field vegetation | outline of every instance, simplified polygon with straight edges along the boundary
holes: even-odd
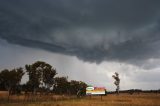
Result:
[[[22,105],[29,106],[160,106],[160,94],[152,93],[145,93],[135,94],[131,95],[127,93],[123,93],[118,95],[114,94],[107,94],[109,95],[102,96],[102,99],[101,98],[101,96],[86,96],[79,98],[75,97],[77,96],[61,95],[55,95],[51,94],[45,95],[38,95],[38,94],[34,96],[32,95],[15,95],[11,96],[9,102],[7,99],[7,92],[0,92],[0,106],[24,106]]]

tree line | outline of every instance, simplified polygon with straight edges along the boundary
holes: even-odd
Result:
[[[0,71],[0,90],[7,90],[9,93],[9,95],[20,94],[21,94],[22,91],[26,93],[37,94],[37,93],[46,94],[50,93],[59,94],[78,95],[85,95],[85,89],[87,85],[85,82],[79,81],[74,80],[68,81],[68,77],[56,77],[57,73],[58,75],[56,68],[53,67],[49,64],[45,62],[41,61],[37,61],[34,63],[25,65],[25,68],[17,68],[9,70],[10,69],[5,69]],[[29,79],[25,84],[21,84],[21,81],[22,77],[26,74],[27,74]]]

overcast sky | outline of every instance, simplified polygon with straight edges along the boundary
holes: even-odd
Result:
[[[119,72],[121,81],[120,86],[121,89],[160,89],[160,22],[160,0],[13,0],[1,0],[0,3],[0,70],[7,68],[24,67],[25,64],[31,64],[38,60],[44,61],[56,68],[60,76],[69,76],[69,79],[80,80],[85,81],[87,84],[95,86],[104,86],[109,90],[114,90],[115,88],[112,76],[115,72]],[[25,76],[22,82],[27,81],[27,76]]]

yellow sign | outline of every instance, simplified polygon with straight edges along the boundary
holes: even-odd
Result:
[[[87,87],[86,90],[86,95],[104,95],[106,90],[105,87]]]

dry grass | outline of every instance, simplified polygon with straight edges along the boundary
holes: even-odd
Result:
[[[160,94],[153,94],[149,93],[143,94],[136,94],[132,95],[126,94],[120,94],[119,96],[112,94],[105,96],[104,95],[102,101],[100,96],[98,96],[86,97],[79,99],[78,99],[74,97],[49,95],[38,97],[37,98],[36,96],[36,101],[30,101],[32,100],[24,101],[24,97],[25,98],[23,95],[18,97],[19,96],[12,96],[10,102],[6,101],[5,99],[7,96],[6,92],[0,92],[0,106],[24,106],[22,105],[29,106],[160,106]],[[35,97],[32,97],[33,100]]]

